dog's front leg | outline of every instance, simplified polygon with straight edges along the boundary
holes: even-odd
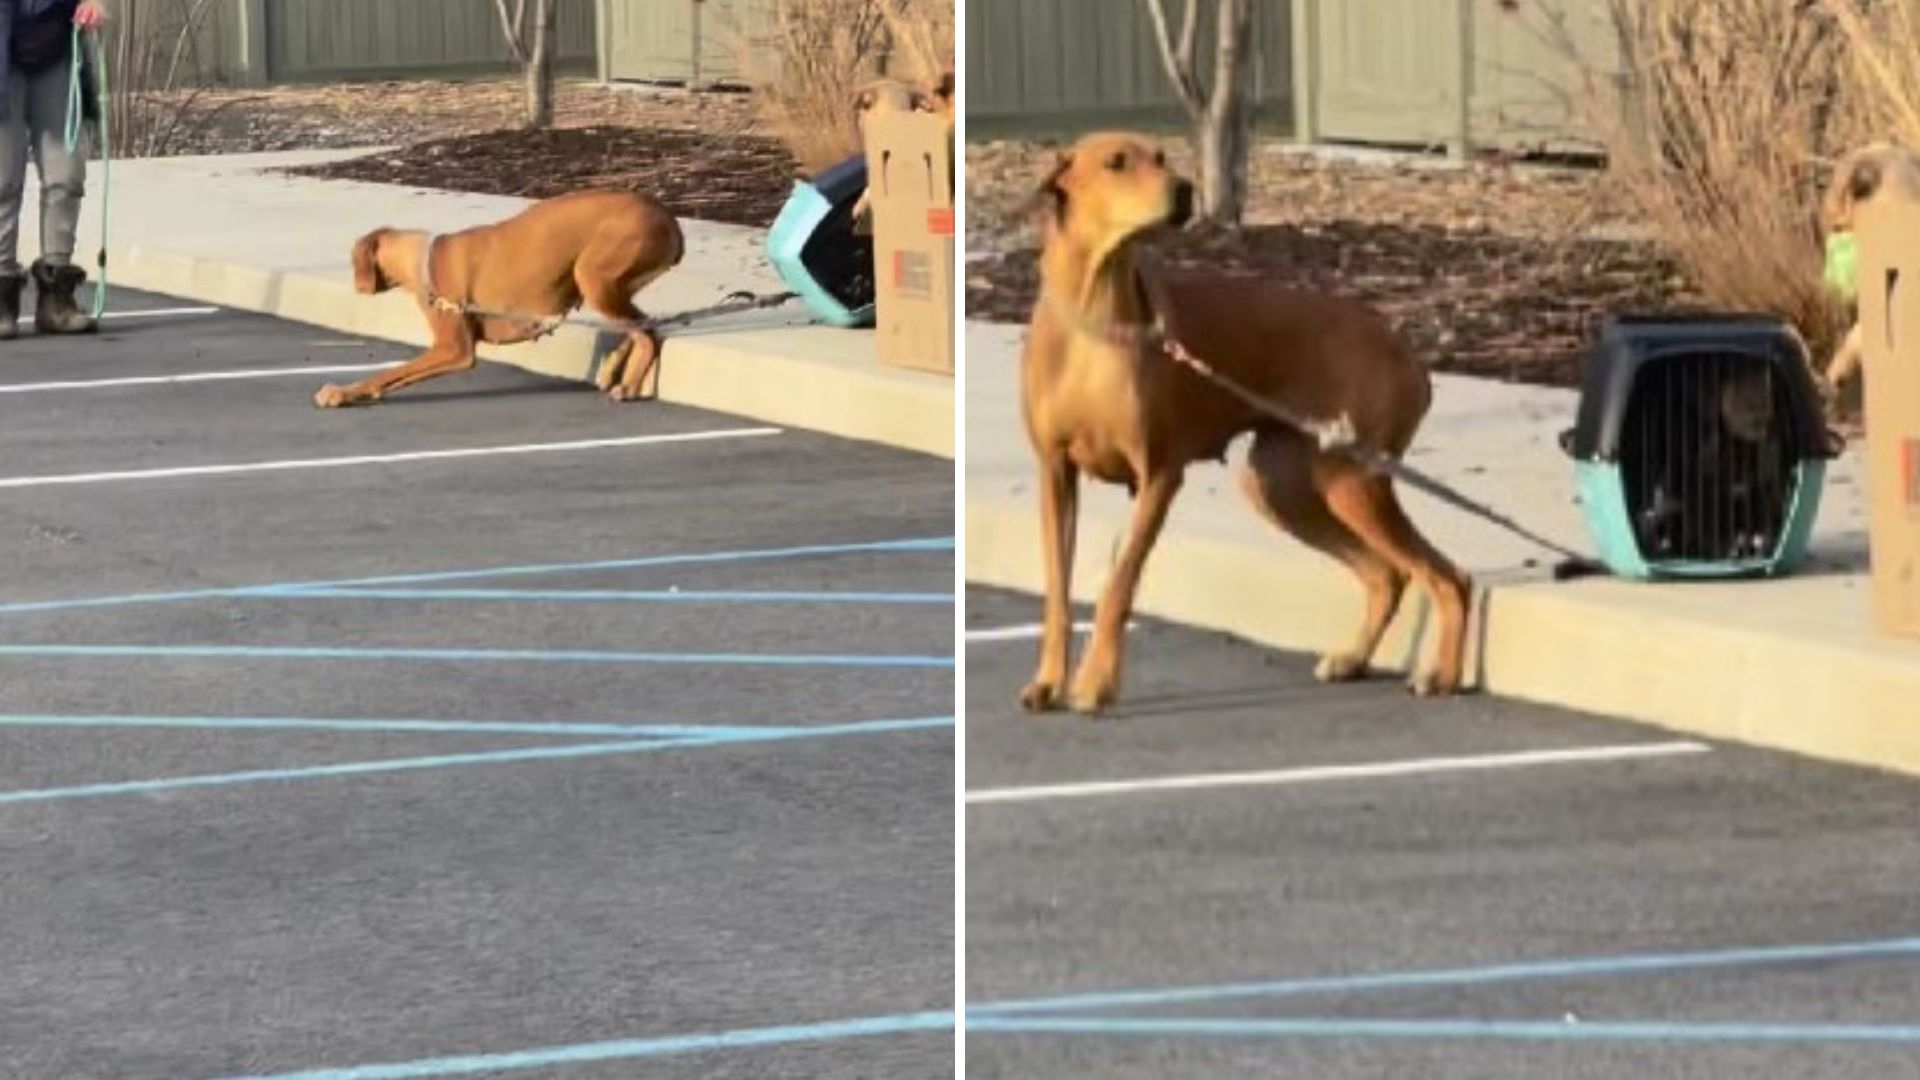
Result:
[[[1097,605],[1091,642],[1072,683],[1071,704],[1076,711],[1092,716],[1114,702],[1118,692],[1124,636],[1138,584],[1147,559],[1183,481],[1183,470],[1172,468],[1148,473],[1136,496],[1126,541]]]
[[[1061,450],[1053,450],[1041,461],[1041,528],[1046,587],[1045,606],[1038,664],[1034,679],[1022,690],[1021,703],[1030,712],[1047,711],[1059,708],[1068,666],[1072,632],[1071,579],[1077,528],[1078,470]]]
[[[1857,322],[1849,331],[1827,367],[1824,377],[1825,388],[1830,397],[1837,398],[1844,386],[1860,369],[1863,359],[1864,348],[1862,328]]]
[[[389,392],[429,378],[471,368],[476,363],[475,336],[466,318],[442,313],[431,315],[434,332],[434,343],[414,360],[380,372],[365,380],[348,386],[326,385],[315,396],[316,406],[323,408],[334,408],[380,401]]]

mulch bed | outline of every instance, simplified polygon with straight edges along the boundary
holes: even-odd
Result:
[[[1343,220],[1189,231],[1160,242],[1164,256],[1172,265],[1264,274],[1295,285],[1361,297],[1385,311],[1437,370],[1536,384],[1578,386],[1582,353],[1603,319],[1614,314],[1697,310],[1699,298],[1672,262],[1649,243],[1590,239],[1541,240],[1478,229],[1454,229],[1431,225]],[[1000,321],[1025,321],[1038,284],[1035,252],[1028,249],[980,258],[967,266],[968,317]]]
[[[652,195],[681,217],[761,227],[770,225],[789,196],[799,172],[790,154],[778,140],[761,136],[625,127],[589,127],[540,131],[499,131],[427,141],[334,164],[288,170],[299,175],[538,199],[591,188],[633,191]]]

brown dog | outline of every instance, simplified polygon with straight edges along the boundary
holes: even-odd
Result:
[[[685,243],[677,219],[656,201],[635,193],[596,191],[564,195],[538,203],[506,221],[436,237],[423,232],[380,228],[359,239],[352,251],[355,288],[366,295],[398,287],[413,291],[432,330],[433,342],[420,357],[350,386],[324,386],[314,400],[322,408],[376,402],[392,391],[423,380],[472,368],[478,343],[509,344],[535,339],[552,329],[551,321],[584,303],[605,318],[625,322],[643,318],[632,298],[641,288],[682,261]],[[615,400],[640,398],[658,357],[660,339],[649,331],[634,328],[599,368],[597,384]],[[510,314],[505,318],[471,313],[469,308]]]
[[[1274,524],[1345,564],[1366,589],[1366,612],[1352,645],[1322,658],[1315,674],[1326,682],[1362,676],[1410,577],[1430,595],[1439,617],[1438,661],[1409,684],[1419,695],[1454,692],[1461,685],[1470,582],[1413,528],[1385,477],[1275,421],[1172,360],[1164,343],[1172,340],[1255,394],[1304,417],[1346,421],[1360,445],[1398,456],[1407,448],[1431,401],[1430,375],[1383,319],[1360,302],[1284,288],[1272,281],[1202,272],[1144,273],[1136,246],[1143,234],[1190,218],[1194,187],[1168,170],[1164,155],[1139,135],[1104,134],[1087,137],[1062,156],[1041,189],[1045,240],[1040,262],[1041,287],[1023,360],[1023,411],[1040,470],[1047,592],[1038,671],[1021,696],[1029,711],[1059,707],[1069,658],[1071,580],[1079,474],[1129,486],[1135,496],[1130,530],[1098,604],[1092,638],[1066,699],[1075,710],[1094,713],[1117,698],[1123,636],[1139,577],[1190,462],[1221,458],[1236,435],[1254,433],[1243,484],[1255,507]]]
[[[1822,223],[1828,233],[1854,231],[1861,216],[1880,200],[1920,201],[1920,158],[1903,148],[1884,143],[1871,145],[1849,155],[1834,171],[1821,205]],[[1829,394],[1835,394],[1860,370],[1864,357],[1861,327],[1856,323],[1849,331],[1825,370],[1824,378]]]

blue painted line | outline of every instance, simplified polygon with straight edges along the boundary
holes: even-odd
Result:
[[[788,726],[720,725],[635,725],[610,723],[465,721],[427,719],[135,716],[29,714],[0,715],[0,728],[56,728],[256,731],[325,731],[370,734],[432,734],[553,736],[611,738],[713,738],[807,730]]]
[[[112,644],[0,644],[0,657],[47,658],[222,659],[290,660],[494,662],[677,665],[884,668],[953,668],[954,657],[899,654],[833,655],[732,653],[678,653],[577,650],[398,648]]]
[[[412,585],[500,577],[512,577],[558,573],[638,569],[674,565],[725,564],[853,553],[950,551],[955,547],[953,537],[898,540],[705,553],[695,553],[584,562],[498,567],[487,569],[373,577],[317,583],[329,587]]]
[[[1536,1021],[1317,1019],[1205,1019],[1021,1017],[974,1018],[969,1009],[968,1034],[1049,1034],[1175,1038],[1393,1040],[1463,1040],[1636,1043],[1920,1044],[1920,1026],[1902,1025]]]
[[[968,1005],[969,1016],[1012,1016],[1042,1013],[1113,1009],[1159,1005],[1197,1004],[1342,993],[1473,986],[1529,981],[1604,978],[1807,963],[1920,957],[1920,937],[1848,943],[1620,956],[1469,968],[1084,994]]]
[[[289,781],[421,771],[459,767],[588,758],[688,748],[882,734],[953,727],[952,717],[865,722],[682,739],[632,740],[368,761],[145,780],[109,782],[67,787],[0,792],[0,805],[169,792],[267,782]]]
[[[731,1030],[719,1032],[574,1044],[519,1051],[440,1057],[407,1062],[305,1070],[295,1072],[229,1077],[221,1080],[414,1080],[730,1050],[740,1050],[801,1043],[815,1043],[915,1033],[950,1031],[954,1026],[953,1012],[923,1012],[819,1023]]]
[[[130,605],[242,598],[275,591],[360,586],[409,585],[558,573],[684,565],[760,561],[854,553],[952,551],[955,539],[946,537],[654,556],[600,561],[521,565],[391,576],[281,583],[258,586],[200,589],[61,600],[19,602],[0,604],[0,615],[37,613]]]
[[[247,596],[280,599],[359,599],[440,602],[475,601],[530,602],[641,602],[695,604],[785,604],[924,605],[952,606],[953,592],[755,591],[737,590],[532,590],[459,588],[443,589],[421,589],[382,587],[284,587],[250,590]]]

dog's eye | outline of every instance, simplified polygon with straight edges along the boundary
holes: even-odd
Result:
[[[1163,151],[1156,151],[1154,158],[1154,164],[1158,167],[1164,168],[1167,164],[1167,154]]]
[[[1124,152],[1115,152],[1106,160],[1105,165],[1108,170],[1116,172],[1122,171],[1128,166],[1128,155]]]

